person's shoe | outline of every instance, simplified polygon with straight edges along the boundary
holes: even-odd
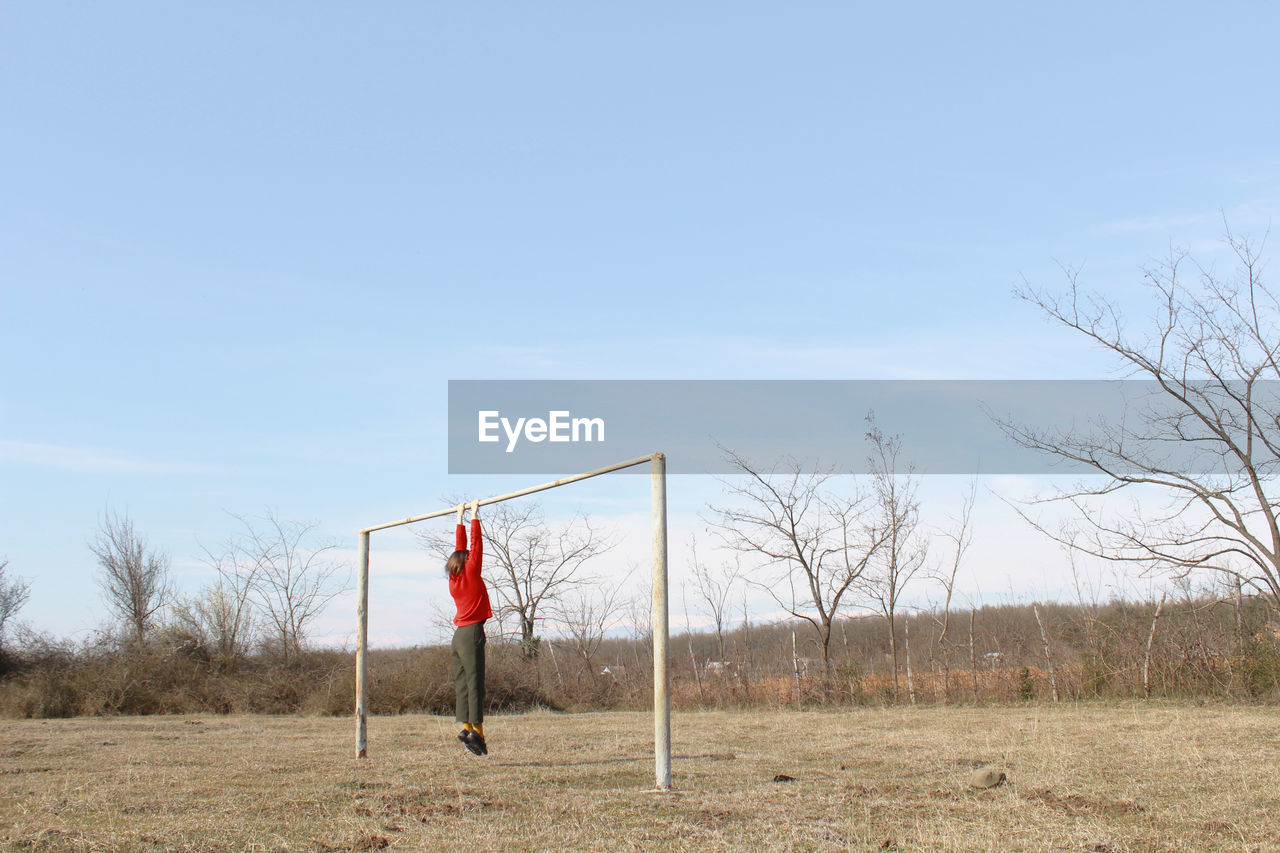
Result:
[[[468,750],[477,756],[487,754],[484,740],[481,736],[474,732],[469,730],[465,730],[458,735],[459,739]]]

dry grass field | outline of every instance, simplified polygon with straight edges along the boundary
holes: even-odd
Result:
[[[443,717],[411,716],[370,719],[370,760],[355,761],[351,720],[313,717],[181,717],[0,721],[0,844],[6,850],[362,851],[367,850],[665,850],[1280,851],[1280,744],[1276,708],[1101,705],[676,714],[674,722],[674,793],[653,793],[651,716],[639,713],[533,714],[492,718],[487,725],[492,755],[474,758],[455,740],[455,723]],[[966,785],[973,768],[989,764],[1008,772],[1008,784],[981,792]]]

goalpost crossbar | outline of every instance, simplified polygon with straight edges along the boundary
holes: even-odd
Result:
[[[483,506],[493,504],[521,497],[586,479],[651,462],[654,455],[649,455],[614,464],[540,485],[493,497],[479,500],[478,505]],[[457,506],[442,510],[365,528],[360,532],[367,533],[445,516],[456,512]]]
[[[657,790],[669,790],[671,785],[670,710],[667,667],[669,630],[667,564],[666,474],[665,455],[659,452],[606,466],[546,483],[478,501],[480,506],[501,502],[647,463],[651,466],[651,494],[653,573],[653,601],[652,605],[654,688],[655,777]],[[359,551],[355,710],[357,733],[357,758],[367,758],[367,703],[368,597],[370,534],[377,531],[449,515],[457,511],[454,507],[361,529],[359,536]]]

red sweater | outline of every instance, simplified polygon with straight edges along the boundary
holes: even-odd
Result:
[[[457,613],[453,621],[456,626],[460,627],[477,623],[492,617],[492,613],[487,588],[481,576],[481,570],[483,553],[481,529],[479,519],[473,518],[471,524],[469,555],[462,572],[456,575],[449,575],[449,591],[455,601]],[[466,533],[463,525],[458,524],[456,528],[456,550],[467,549]]]

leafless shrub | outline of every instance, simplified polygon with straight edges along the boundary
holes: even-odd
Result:
[[[220,576],[218,581],[205,587],[197,595],[181,598],[171,609],[171,629],[182,632],[214,661],[223,666],[232,666],[251,649],[256,627],[248,600],[250,588],[243,578],[230,574]]]

